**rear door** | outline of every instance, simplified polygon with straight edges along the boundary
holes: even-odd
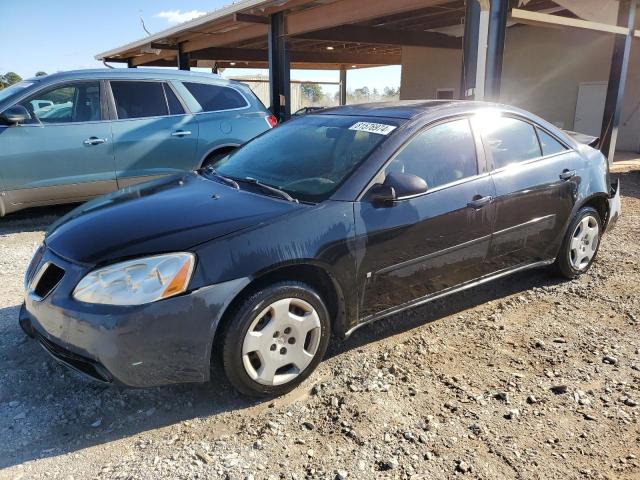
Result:
[[[31,204],[80,200],[117,189],[115,174],[111,126],[106,113],[105,103],[102,99],[104,86],[98,79],[60,84],[43,89],[19,102],[32,116],[24,125],[0,128],[0,168],[10,202],[14,204]]]
[[[129,80],[125,81],[111,80],[110,85],[112,104],[114,148],[117,181],[120,188],[166,175],[193,169],[196,164],[196,153],[198,138],[198,125],[193,116],[185,107],[169,83],[159,81]]]
[[[496,115],[492,118],[475,119],[478,128],[481,132],[492,170],[491,176],[495,185],[495,224],[488,261],[493,271],[497,271],[552,258],[557,252],[568,220],[574,205],[581,160],[580,156],[547,131],[523,118]]]
[[[366,245],[358,269],[358,283],[363,291],[360,317],[365,318],[450,288],[483,275],[485,271],[485,259],[489,248],[493,218],[493,184],[486,170],[483,155],[477,160],[477,145],[467,118],[446,121],[427,128],[412,138],[391,161],[375,181],[381,183],[388,172],[399,171],[419,176],[427,182],[429,189],[423,195],[397,200],[392,206],[380,207],[363,200],[355,205],[357,235],[366,237]]]

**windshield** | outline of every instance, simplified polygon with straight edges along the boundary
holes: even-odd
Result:
[[[330,115],[308,115],[285,123],[256,138],[215,165],[216,173],[232,179],[244,179],[248,177],[264,184],[284,190],[293,197],[302,201],[317,202],[327,199],[383,140],[399,125],[398,121],[389,119]]]
[[[0,91],[0,102],[19,92],[20,92],[34,84],[34,82],[28,82],[19,82],[1,90]]]

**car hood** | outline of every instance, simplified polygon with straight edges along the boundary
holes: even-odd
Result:
[[[296,203],[235,189],[203,177],[193,171],[123,189],[81,205],[56,222],[49,230],[45,238],[46,245],[58,255],[71,261],[92,265],[101,264],[128,257],[186,250],[194,246],[251,226],[304,207]]]

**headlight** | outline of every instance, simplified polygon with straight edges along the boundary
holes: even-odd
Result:
[[[195,264],[195,256],[190,253],[175,253],[143,258],[119,263],[93,271],[85,276],[76,287],[73,294],[74,298],[83,302],[113,305],[139,305],[149,303],[179,294],[186,290]]]

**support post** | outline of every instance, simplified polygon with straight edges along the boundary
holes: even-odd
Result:
[[[127,68],[137,68],[137,66],[132,64],[132,59],[128,59],[127,62]]]
[[[627,35],[616,35],[615,37],[607,90],[601,133],[600,150],[607,158],[610,164],[613,162],[616,146],[623,99],[631,46],[634,33],[637,0],[622,0],[619,2],[618,19],[617,24],[626,26],[628,30]]]
[[[347,99],[347,71],[345,66],[341,66],[340,71],[339,99],[339,105],[346,105]]]
[[[183,53],[182,44],[179,44],[178,48],[177,59],[177,66],[179,70],[186,70],[186,71],[190,70],[190,61],[189,54],[184,52]]]
[[[485,88],[484,96],[486,100],[495,101],[499,101],[500,95],[503,60],[504,48],[506,33],[506,28],[509,5],[509,0],[491,0],[490,6],[486,59]]]
[[[270,22],[268,32],[268,51],[271,109],[273,114],[278,118],[279,122],[286,121],[289,117],[291,112],[290,73],[290,66],[288,44],[285,32],[285,20],[283,12],[278,12],[270,15]]]
[[[489,26],[489,0],[466,0],[465,15],[465,26],[463,42],[463,62],[461,76],[460,98],[480,100],[484,99],[485,72],[487,49],[487,42]]]

